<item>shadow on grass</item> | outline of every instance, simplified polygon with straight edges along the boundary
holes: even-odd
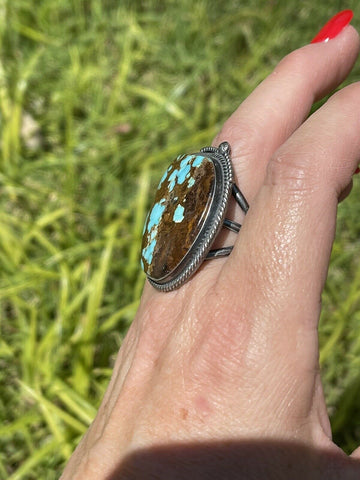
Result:
[[[301,444],[287,442],[269,441],[254,441],[245,442],[227,441],[221,442],[185,444],[175,444],[136,451],[130,455],[105,480],[136,480],[141,479],[156,480],[205,480],[209,479],[230,480],[348,480],[360,480],[360,461],[348,457],[340,450],[315,450]]]

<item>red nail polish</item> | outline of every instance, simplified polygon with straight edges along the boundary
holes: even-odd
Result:
[[[326,42],[335,37],[348,25],[353,17],[353,10],[345,10],[338,13],[329,20],[312,40],[311,43]]]
[[[355,174],[359,174],[360,172],[360,167],[357,167],[354,173]]]

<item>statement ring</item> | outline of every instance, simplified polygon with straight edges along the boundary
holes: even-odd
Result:
[[[233,246],[211,250],[212,244],[223,226],[237,233],[240,231],[241,225],[224,217],[232,195],[245,214],[247,213],[249,206],[245,198],[233,180],[233,172],[230,155],[231,151],[229,142],[223,142],[217,147],[204,147],[197,153],[180,155],[170,165],[160,180],[153,205],[149,212],[144,226],[141,256],[141,265],[150,283],[157,289],[163,291],[170,291],[180,287],[193,275],[205,260],[230,255]]]

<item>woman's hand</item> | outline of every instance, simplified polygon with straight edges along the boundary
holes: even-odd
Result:
[[[181,289],[164,294],[146,284],[139,310],[119,353],[111,381],[96,419],[76,451],[63,475],[62,479],[189,479],[215,478],[238,479],[360,479],[360,450],[347,457],[333,442],[319,373],[317,329],[323,289],[334,235],[338,201],[349,192],[352,176],[360,159],[360,84],[354,84],[336,93],[314,114],[307,119],[312,103],[328,94],[346,78],[358,55],[359,39],[353,27],[346,27],[335,39],[306,46],[288,55],[227,121],[213,144],[227,140],[232,147],[232,158],[237,182],[251,205],[239,235],[234,239],[221,239],[228,244],[236,240],[234,250],[228,258],[208,261]]]

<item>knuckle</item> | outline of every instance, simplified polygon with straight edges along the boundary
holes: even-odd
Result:
[[[307,148],[303,155],[298,151],[294,151],[276,152],[271,159],[268,165],[265,184],[275,187],[283,187],[291,191],[302,195],[308,192],[317,190],[322,181],[322,170],[318,167],[325,164],[322,160],[322,156],[326,161],[327,149],[318,144],[315,148]]]
[[[273,186],[285,186],[291,187],[292,190],[303,190],[306,176],[306,173],[303,165],[299,165],[296,161],[292,161],[290,153],[285,154],[277,153],[271,159],[268,165],[266,179],[266,184]]]

